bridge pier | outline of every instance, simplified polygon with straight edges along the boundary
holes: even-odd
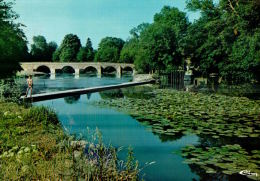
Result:
[[[100,79],[102,76],[102,69],[101,65],[97,67],[97,75]]]
[[[80,70],[81,69],[75,69],[75,78],[78,79],[79,78]]]
[[[52,69],[50,69],[50,79],[55,79],[56,71],[56,69],[54,68]]]
[[[137,73],[136,72],[135,69],[133,69],[132,77],[133,76]]]
[[[122,73],[122,69],[121,66],[118,66],[116,70],[117,70],[117,78],[121,78]]]

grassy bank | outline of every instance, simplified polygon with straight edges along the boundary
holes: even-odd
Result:
[[[111,147],[107,147],[101,142],[95,145],[83,142],[76,142],[70,137],[64,133],[56,115],[52,110],[42,107],[37,107],[25,108],[15,103],[0,102],[0,176],[1,180],[60,180],[77,180],[81,179],[88,180],[137,180],[137,166],[133,161],[132,153],[130,151],[129,161],[124,164],[119,168],[117,162],[116,150]],[[88,150],[84,149],[84,144],[87,144]]]

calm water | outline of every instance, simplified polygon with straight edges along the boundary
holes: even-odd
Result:
[[[56,110],[59,118],[64,128],[69,134],[73,134],[87,136],[88,133],[87,128],[93,131],[97,128],[102,132],[104,142],[107,144],[111,143],[115,147],[121,147],[125,148],[120,152],[119,157],[125,158],[127,154],[127,149],[130,144],[134,149],[135,158],[139,161],[141,168],[145,166],[140,176],[147,180],[190,180],[199,178],[196,174],[192,173],[190,168],[187,164],[181,163],[185,160],[177,153],[182,148],[189,144],[197,144],[200,139],[196,136],[185,136],[174,141],[166,141],[153,133],[149,127],[142,124],[132,117],[126,114],[111,108],[101,108],[93,104],[93,101],[100,100],[106,96],[105,93],[94,93],[71,98],[72,97],[34,103],[37,105],[43,105],[51,107]],[[104,77],[100,78],[84,76],[76,79],[72,76],[57,76],[55,80],[50,80],[48,77],[34,78],[35,88],[36,92],[45,92],[59,90],[114,84],[131,81],[131,77],[116,78],[112,77]],[[146,162],[154,162],[156,163],[145,167]]]

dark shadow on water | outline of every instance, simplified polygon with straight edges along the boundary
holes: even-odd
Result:
[[[80,97],[80,95],[76,95],[74,96],[65,97],[64,100],[64,101],[69,104],[75,104],[79,101]]]
[[[100,95],[102,99],[108,99],[125,98],[123,97],[131,98],[135,98],[142,99],[154,97],[154,94],[152,93],[153,89],[152,87],[146,86],[133,86],[135,87],[125,88],[113,90],[104,91],[100,92]]]
[[[100,95],[102,99],[110,99],[119,98],[123,98],[124,96],[124,94],[123,94],[121,89],[117,89],[115,90],[111,90],[100,92]]]

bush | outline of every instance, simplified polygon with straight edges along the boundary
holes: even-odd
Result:
[[[22,94],[22,85],[17,81],[13,79],[7,79],[3,80],[4,79],[0,80],[0,99],[1,101],[10,102],[19,102],[20,97]]]
[[[51,108],[41,106],[39,107],[32,107],[24,116],[24,120],[28,121],[32,121],[42,123],[45,125],[51,124],[58,125],[59,123],[59,122],[58,118],[56,114]]]

